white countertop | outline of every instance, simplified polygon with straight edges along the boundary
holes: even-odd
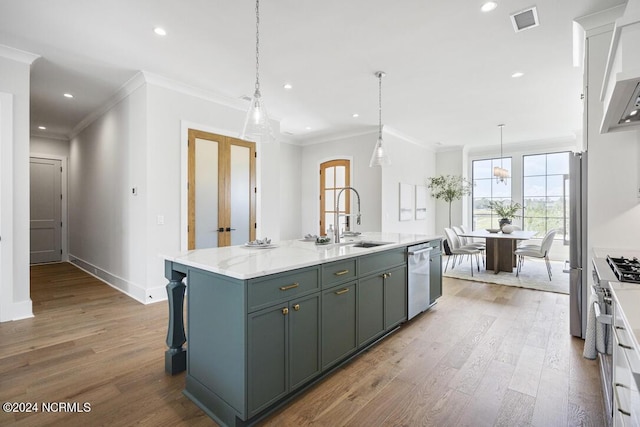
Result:
[[[610,282],[609,284],[614,298],[627,325],[631,330],[629,335],[634,342],[630,344],[635,348],[638,355],[638,359],[640,359],[640,284],[615,282]],[[640,367],[635,367],[637,371],[633,370],[636,374],[640,374]]]
[[[164,259],[185,265],[243,280],[329,262],[411,245],[443,238],[438,235],[428,235],[370,232],[366,232],[356,238],[349,237],[344,239],[340,244],[317,245],[313,242],[307,242],[299,240],[292,240],[273,242],[274,248],[254,248],[243,246],[234,246],[204,249],[199,249],[173,254],[160,254]],[[358,241],[388,242],[391,244],[369,248],[357,248],[348,244]]]
[[[640,249],[632,249],[610,248],[592,248],[593,256],[599,258],[606,258],[608,254],[613,257],[620,257],[622,256],[627,258],[631,258],[635,257],[640,258]]]

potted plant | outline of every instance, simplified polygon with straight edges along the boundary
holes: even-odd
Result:
[[[453,201],[461,199],[463,196],[471,194],[471,188],[472,184],[465,178],[461,176],[445,175],[427,178],[427,186],[431,191],[431,196],[438,200],[441,199],[449,203],[449,227],[451,227],[451,209]]]
[[[507,224],[511,224],[512,219],[519,217],[517,213],[521,208],[522,210],[522,205],[516,202],[515,203],[511,201],[507,202],[499,200],[495,200],[489,201],[488,206],[500,217],[499,224],[500,229]]]

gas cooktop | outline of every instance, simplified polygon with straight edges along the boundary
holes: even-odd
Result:
[[[629,258],[622,257],[616,258],[607,256],[607,263],[609,264],[618,280],[621,282],[640,283],[640,262],[637,257]]]

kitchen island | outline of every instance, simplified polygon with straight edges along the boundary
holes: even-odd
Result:
[[[270,249],[239,246],[205,249],[164,256],[170,311],[165,370],[173,374],[187,369],[185,394],[218,423],[225,425],[250,425],[310,386],[337,367],[393,331],[407,319],[407,246],[427,242],[434,247],[432,284],[441,295],[440,255],[441,236],[386,233],[365,233],[340,244],[321,245],[297,240],[277,242]],[[188,284],[187,300],[188,332],[185,337],[182,311],[185,277]],[[189,349],[182,348],[186,340]]]

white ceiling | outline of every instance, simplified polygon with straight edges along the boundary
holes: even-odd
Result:
[[[488,14],[479,11],[483,0],[452,1],[448,0],[262,0],[261,5],[260,79],[263,97],[272,117],[281,120],[281,129],[289,139],[301,143],[377,127],[378,119],[378,82],[373,72],[383,69],[388,75],[383,81],[383,124],[423,142],[445,146],[499,144],[498,123],[505,123],[504,143],[538,141],[571,137],[581,130],[582,104],[580,99],[582,70],[572,66],[572,19],[621,4],[624,0],[536,0],[540,26],[515,34],[509,15],[534,5],[528,0],[498,0],[498,8]],[[76,125],[101,106],[140,69],[234,99],[253,93],[255,74],[255,2],[251,0],[0,0],[0,44],[41,55],[32,67],[31,128],[32,135],[69,136]],[[163,26],[169,34],[163,38],[152,33],[155,26]],[[516,70],[526,74],[518,80],[510,77]],[[72,101],[61,96],[65,91],[76,95]],[[286,81],[294,86],[289,92],[282,88]],[[48,128],[39,132],[39,124]]]

